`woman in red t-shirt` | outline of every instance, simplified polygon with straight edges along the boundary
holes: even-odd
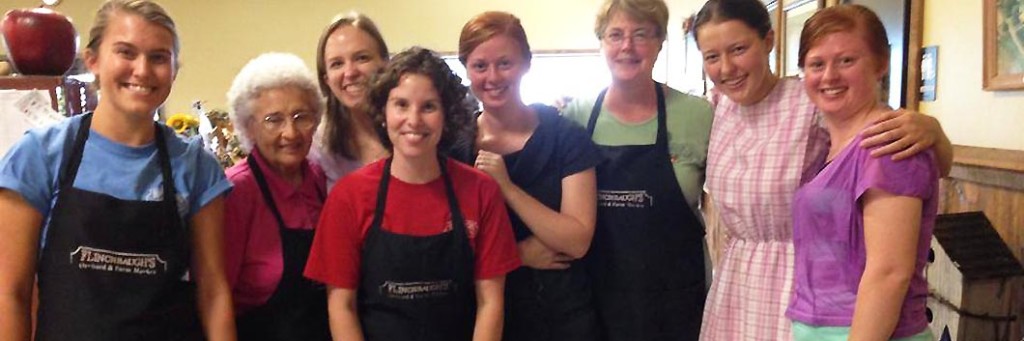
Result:
[[[414,47],[397,55],[372,85],[369,101],[382,143],[392,150],[393,157],[372,163],[340,180],[328,196],[304,275],[328,285],[328,306],[332,334],[336,339],[355,340],[498,340],[501,334],[505,274],[520,265],[506,210],[497,184],[484,173],[439,155],[438,150],[446,150],[466,132],[472,112],[463,101],[467,90],[442,60],[429,50]]]

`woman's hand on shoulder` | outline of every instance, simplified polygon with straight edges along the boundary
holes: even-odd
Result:
[[[884,113],[875,124],[866,129],[862,133],[865,137],[861,143],[861,147],[866,148],[879,147],[871,151],[871,155],[875,157],[892,154],[894,160],[903,159],[914,155],[934,145],[943,133],[940,125],[936,119],[930,116],[911,111],[900,109]]]
[[[948,175],[952,166],[953,153],[951,144],[937,119],[921,113],[901,109],[887,112],[880,117],[875,124],[863,131],[864,138],[861,143],[861,147],[866,148],[878,147],[870,152],[873,157],[878,157],[892,154],[892,160],[902,160],[934,147],[937,165],[942,176]]]

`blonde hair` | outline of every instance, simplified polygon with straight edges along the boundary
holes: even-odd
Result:
[[[620,11],[626,14],[634,20],[653,23],[656,29],[656,36],[663,39],[666,35],[669,15],[669,11],[666,4],[663,0],[606,0],[598,13],[595,25],[594,32],[598,39],[602,38],[611,18],[616,12]]]
[[[168,30],[171,34],[173,38],[173,52],[175,64],[178,64],[178,57],[180,49],[180,42],[175,23],[165,9],[155,2],[147,0],[108,0],[102,4],[96,13],[94,22],[89,32],[90,37],[86,48],[97,54],[98,50],[103,41],[106,29],[109,25],[111,15],[115,12],[137,15],[143,18],[148,22],[161,26]]]

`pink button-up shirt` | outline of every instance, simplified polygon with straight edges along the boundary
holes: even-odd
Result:
[[[226,273],[232,290],[236,313],[241,313],[264,304],[274,292],[283,273],[282,251],[278,223],[263,197],[249,165],[243,161],[226,170],[226,175],[235,187],[226,199],[224,232]],[[315,229],[326,194],[324,173],[318,164],[307,162],[303,167],[303,183],[296,188],[271,170],[263,158],[254,150],[257,163],[261,168],[277,207],[287,228]]]

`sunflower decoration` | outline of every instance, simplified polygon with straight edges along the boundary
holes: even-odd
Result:
[[[177,134],[190,137],[198,134],[199,120],[190,114],[182,113],[172,114],[166,121],[166,124],[173,129],[174,129]]]

